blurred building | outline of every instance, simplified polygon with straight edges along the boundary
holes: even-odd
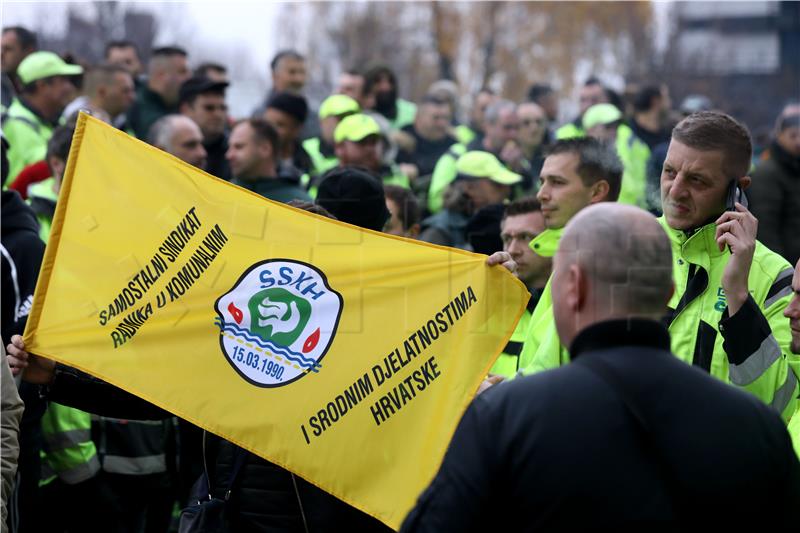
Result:
[[[677,18],[677,31],[673,43],[676,47],[680,79],[676,79],[673,93],[677,101],[689,94],[704,94],[710,97],[715,106],[745,121],[757,136],[772,125],[775,116],[786,101],[800,96],[800,3],[793,1],[704,2],[677,2],[674,7]]]

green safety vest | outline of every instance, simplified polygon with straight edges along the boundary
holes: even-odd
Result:
[[[444,192],[452,181],[454,181],[457,175],[456,166],[457,159],[467,151],[466,145],[458,143],[450,146],[447,151],[439,159],[434,167],[428,192],[428,209],[433,215],[443,208]]]
[[[670,332],[672,352],[685,362],[703,367],[713,376],[750,392],[777,410],[787,422],[797,407],[798,385],[797,377],[800,373],[800,357],[790,352],[791,330],[783,312],[790,302],[793,269],[785,259],[757,242],[748,280],[749,293],[772,331],[753,352],[745,354],[746,358],[738,365],[730,364],[730,357],[723,347],[723,337],[719,332],[719,324],[727,305],[721,281],[724,270],[730,257],[727,247],[720,253],[715,239],[716,225],[711,222],[691,234],[670,228],[662,216],[659,221],[669,237],[672,245],[675,292],[669,303],[671,314]],[[693,271],[694,275],[690,283],[689,278]]]
[[[723,347],[724,338],[719,332],[719,324],[727,307],[721,279],[731,253],[726,249],[720,252],[715,241],[716,224],[711,223],[690,234],[670,228],[663,217],[658,220],[669,236],[672,245],[675,291],[668,305],[671,311],[669,326],[672,352],[683,361],[703,368],[718,379],[748,391],[773,407],[788,421],[797,408],[798,380],[800,373],[800,356],[790,353],[791,334],[788,321],[782,315],[791,298],[791,281],[793,270],[786,260],[757,242],[748,282],[749,292],[765,319],[771,332],[756,350],[745,355],[739,365],[730,363],[730,357]],[[558,339],[552,312],[552,300],[548,284],[531,320],[521,355],[522,375],[562,366],[569,361],[569,355]]]
[[[634,205],[644,208],[648,205],[646,195],[647,180],[646,175],[647,163],[650,157],[650,151],[648,146],[636,136],[631,128],[622,123],[617,130],[615,148],[624,168],[620,194],[618,199],[619,203]]]
[[[524,374],[528,374],[551,368],[555,368],[569,361],[567,350],[561,346],[555,326],[552,309],[551,275],[547,282],[537,305],[533,312],[527,328],[520,357],[520,371]],[[531,241],[530,246],[533,251],[543,257],[553,257],[557,251],[560,240],[563,233],[563,228],[557,229],[548,229],[544,231]]]
[[[313,137],[302,142],[303,149],[307,152],[311,159],[312,163],[312,175],[319,176],[338,165],[338,159],[334,156],[326,157],[321,151],[321,139],[318,137]]]
[[[46,243],[48,242],[56,203],[58,198],[57,194],[53,189],[55,179],[51,177],[31,185],[28,192],[29,196],[28,201],[35,213],[40,226],[39,237]]]
[[[787,428],[788,431],[792,439],[794,449],[796,454],[800,457],[800,408],[798,408],[791,420]]]
[[[397,113],[395,119],[390,121],[391,128],[398,130],[413,123],[415,119],[417,108],[416,104],[400,98],[398,98],[396,102]]]
[[[530,307],[525,309],[519,321],[506,346],[488,373],[495,374],[508,378],[514,377],[520,369],[520,357],[522,348],[532,314]]]
[[[43,443],[40,485],[45,485],[58,478],[64,483],[73,485],[91,478],[99,471],[100,465],[95,446],[91,439],[91,415],[82,411],[51,402],[41,420]]]
[[[15,98],[9,107],[2,124],[3,134],[9,144],[7,154],[9,166],[9,172],[7,180],[3,185],[3,189],[16,178],[20,171],[28,165],[45,159],[48,142],[54,129],[53,125],[43,121],[32,111],[25,106],[19,99]]]

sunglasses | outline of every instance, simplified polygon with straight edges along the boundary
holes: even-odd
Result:
[[[539,119],[524,119],[520,121],[520,125],[524,127],[528,127],[534,125],[536,125],[541,126],[546,124],[546,119],[541,118]]]
[[[228,108],[229,107],[225,104],[221,104],[217,105],[213,104],[205,104],[202,106],[205,111],[210,113],[218,110],[220,111],[227,112]]]

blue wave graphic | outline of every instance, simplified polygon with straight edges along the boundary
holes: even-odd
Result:
[[[245,339],[257,345],[262,348],[282,356],[291,361],[296,363],[302,367],[317,372],[322,365],[311,359],[291,350],[287,347],[279,345],[255,336],[249,331],[239,327],[235,324],[224,322],[219,316],[215,320],[215,324],[222,331],[227,331]]]

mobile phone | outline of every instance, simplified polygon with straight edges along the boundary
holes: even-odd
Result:
[[[748,200],[743,190],[738,185],[738,180],[734,179],[730,183],[728,190],[726,205],[726,211],[735,211],[735,203],[740,203],[746,208],[749,206]]]

